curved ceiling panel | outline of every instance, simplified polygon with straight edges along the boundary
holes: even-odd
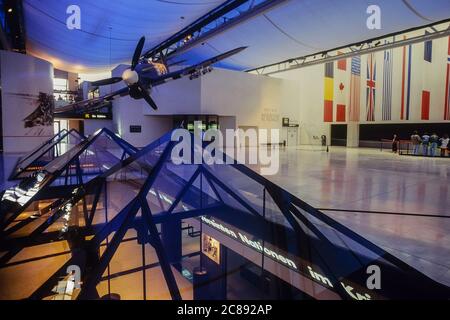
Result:
[[[82,71],[88,71],[94,69],[110,69],[112,65],[129,61],[132,55],[137,42],[142,35],[146,36],[147,40],[145,48],[149,48],[167,38],[193,21],[219,5],[223,0],[178,0],[174,1],[162,0],[143,1],[139,0],[98,0],[94,1],[82,0],[23,0],[27,41],[27,50],[34,55],[52,61],[56,67],[67,70]],[[78,5],[81,10],[81,30],[69,30],[66,25],[66,21],[69,16],[66,11],[70,5]]]
[[[370,30],[366,27],[367,7],[375,2],[367,0],[290,0],[261,15],[248,20],[220,34],[174,58],[174,60],[186,59],[189,64],[239,46],[248,46],[247,50],[223,62],[220,66],[240,70],[251,68],[330,49],[428,24],[450,18],[450,0],[376,0],[381,9],[381,30]],[[133,0],[107,0],[88,1],[60,0],[24,0],[28,51],[33,54],[53,62],[55,66],[67,70],[82,71],[92,71],[96,69],[110,69],[118,63],[127,63],[130,59],[137,41],[141,35],[147,36],[146,49],[159,43],[223,2],[212,0],[155,0],[151,1]],[[82,30],[68,30],[65,24],[67,16],[66,7],[75,3],[81,7]]]
[[[205,45],[194,48],[176,59],[185,59],[206,58],[209,53],[205,48],[209,46],[224,51],[239,46],[248,46],[248,49],[241,53],[234,59],[229,59],[222,66],[235,69],[243,69],[256,67],[296,57],[310,54],[346,45],[424,25],[450,18],[450,0],[431,1],[427,0],[382,0],[376,1],[381,10],[381,30],[369,30],[366,25],[368,15],[365,9],[375,1],[357,0],[334,1],[330,0],[292,0],[269,12],[245,22],[207,41]]]

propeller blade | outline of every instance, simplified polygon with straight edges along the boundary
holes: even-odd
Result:
[[[140,89],[141,94],[142,96],[149,105],[155,110],[159,109],[158,108],[156,104],[149,94],[145,87],[140,83],[138,85]]]
[[[117,83],[123,80],[122,79],[121,77],[113,77],[111,78],[105,79],[92,82],[91,81],[91,86],[94,87],[109,85]]]
[[[142,52],[145,42],[145,37],[141,37],[136,47],[133,57],[131,65],[131,70],[134,70],[139,61],[139,59],[141,56]]]

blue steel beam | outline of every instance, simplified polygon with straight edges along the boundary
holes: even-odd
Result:
[[[175,200],[172,204],[168,210],[169,213],[173,213],[172,212],[176,207],[186,193],[192,185],[197,177],[198,177],[200,173],[200,169],[198,167],[197,169],[187,183],[183,188],[178,194],[175,199]],[[202,190],[199,191],[202,192]]]
[[[156,57],[170,57],[181,53],[221,33],[271,9],[281,4],[290,0],[236,0],[232,1],[228,1],[204,15],[166,40],[147,51],[144,55],[145,58]]]
[[[143,217],[146,223],[145,224],[148,229],[151,239],[151,243],[155,250],[159,261],[161,266],[161,269],[172,298],[174,300],[182,300],[182,298],[172,270],[171,264],[170,264],[158,233],[155,222],[153,220],[152,214],[149,207],[145,196],[140,198]]]
[[[225,191],[241,205],[251,213],[256,216],[262,216],[262,214],[258,213],[249,203],[240,196],[238,195],[219,179],[214,176],[211,172],[203,167],[202,167],[204,176],[207,176],[210,180],[214,181],[217,185]]]

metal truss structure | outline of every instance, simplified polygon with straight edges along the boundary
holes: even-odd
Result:
[[[248,70],[245,71],[261,75],[269,75],[292,70],[309,66],[339,60],[376,52],[423,42],[448,36],[450,35],[450,20],[447,20],[431,24],[427,26],[416,28],[393,34],[368,40],[350,45],[312,54],[300,57],[294,58]],[[415,35],[408,36],[408,33],[415,33]]]
[[[153,58],[157,60],[162,59],[168,59],[206,41],[208,39],[251,18],[275,7],[289,0],[228,0],[181,30],[166,40],[144,53],[143,58]]]
[[[87,138],[74,129],[68,131],[65,129],[59,132],[26,155],[18,159],[14,169],[10,175],[9,180],[14,180],[27,178],[33,173],[40,170],[51,161],[60,156],[82,141]]]
[[[297,262],[289,268],[301,277],[302,290],[314,298],[363,299],[450,298],[450,288],[436,282],[362,237],[245,166],[219,153],[215,155],[221,158],[228,164],[190,164],[178,165],[173,163],[172,156],[176,144],[169,133],[142,149],[124,158],[90,180],[81,180],[79,157],[71,157],[64,167],[69,168],[69,162],[76,168],[78,180],[77,186],[60,195],[46,209],[46,220],[28,234],[20,236],[12,236],[28,223],[26,219],[13,224],[14,219],[2,228],[1,251],[6,252],[0,259],[0,269],[24,248],[50,242],[61,236],[61,232],[51,230],[61,219],[72,222],[67,227],[63,236],[70,244],[70,258],[28,298],[40,299],[50,296],[58,280],[67,276],[67,267],[78,265],[83,276],[77,299],[95,299],[100,297],[98,286],[129,229],[137,230],[137,241],[143,246],[148,243],[154,248],[168,289],[173,300],[182,299],[169,256],[176,249],[164,244],[156,226],[193,218],[207,217],[228,226],[232,226],[267,245],[287,252]],[[380,290],[368,290],[366,286],[367,275],[366,270],[369,265],[376,265],[382,270],[383,284]],[[113,188],[129,196],[113,216],[108,216],[108,203],[114,194],[109,191]],[[276,262],[273,257],[261,250],[262,258]],[[56,178],[64,179],[64,170],[59,170]],[[85,141],[76,153],[81,155],[86,145]],[[195,152],[204,151],[191,148],[191,159],[195,158]],[[144,258],[140,270],[145,271],[146,266]],[[105,214],[106,220],[98,219]]]
[[[44,165],[40,170],[36,170],[17,185],[1,192],[0,211],[1,232],[25,210],[41,200],[58,198],[66,196],[94,177],[104,172],[109,168],[137,151],[138,150],[106,128],[100,130],[87,139],[83,139],[76,145],[58,157]],[[41,149],[36,150],[28,159],[33,159],[32,163],[43,160],[50,151],[51,157],[59,144],[68,134],[64,133],[56,138],[55,143],[44,144]],[[54,208],[53,203],[38,214],[45,214]],[[35,154],[41,156],[35,158]]]

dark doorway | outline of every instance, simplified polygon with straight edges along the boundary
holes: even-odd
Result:
[[[345,124],[335,124],[331,125],[331,145],[334,146],[346,146],[347,144],[347,125]]]
[[[360,141],[379,141],[382,139],[391,139],[395,133],[402,140],[409,140],[411,135],[416,129],[419,133],[420,136],[426,132],[430,134],[435,133],[442,137],[445,133],[450,134],[450,123],[407,123],[403,124],[360,124]]]

